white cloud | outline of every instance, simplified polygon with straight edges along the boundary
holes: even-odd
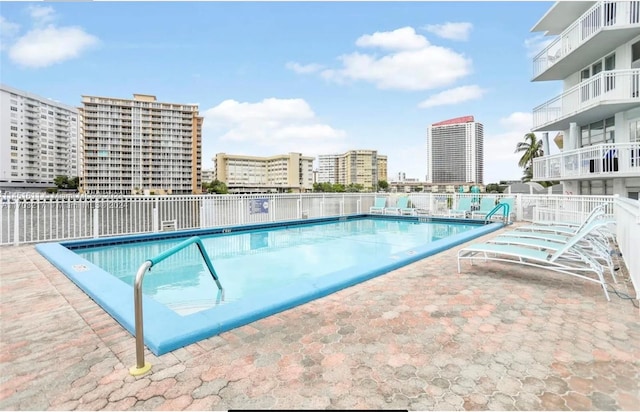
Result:
[[[32,20],[31,28],[18,38],[13,38],[18,30],[17,24],[7,23],[5,19],[1,19],[2,27],[3,49],[8,48],[9,57],[14,62],[24,67],[39,68],[45,67],[78,57],[82,53],[99,42],[97,37],[87,33],[81,27],[71,26],[60,27],[54,24],[56,17],[54,9],[50,6],[31,6],[26,9]],[[8,47],[4,43],[4,39],[10,39],[13,44]]]
[[[302,65],[290,62],[287,67],[298,72],[319,72],[320,76],[329,81],[342,84],[354,81],[370,82],[380,89],[409,90],[425,90],[449,86],[459,79],[471,73],[472,60],[450,49],[430,44],[424,36],[417,34],[413,28],[405,27],[389,32],[379,32],[359,37],[356,42],[356,46],[369,48],[374,47],[382,49],[383,53],[373,53],[355,52],[339,56],[338,60],[342,63],[341,67],[321,70],[322,66],[318,64]]]
[[[53,7],[49,6],[32,5],[28,7],[28,11],[35,25],[44,25],[51,22],[55,20],[56,16]]]
[[[6,44],[11,42],[16,34],[18,33],[20,26],[19,24],[8,21],[4,17],[0,16],[0,50],[4,50],[6,48]]]
[[[413,50],[422,49],[428,47],[429,43],[425,37],[418,35],[412,27],[405,27],[389,32],[376,32],[371,35],[364,35],[356,40],[356,45],[360,47],[379,47],[383,49],[394,50]]]
[[[205,158],[210,158],[219,152],[260,156],[266,156],[298,151],[309,156],[346,150],[345,132],[322,122],[304,99],[287,99],[269,98],[256,103],[240,102],[233,100],[226,100],[218,105],[203,112],[205,133],[204,146]]]
[[[527,57],[532,59],[556,39],[552,37],[547,37],[541,34],[538,34],[530,38],[524,40],[524,45],[527,52]]]
[[[441,24],[427,25],[424,29],[440,37],[451,40],[464,41],[468,40],[470,32],[474,26],[470,23],[466,22],[453,23],[455,22],[448,22]]]
[[[35,68],[45,67],[77,57],[88,48],[98,43],[97,38],[85,32],[82,28],[76,27],[64,27],[58,28],[51,25],[45,28],[41,28],[33,29],[17,40],[9,50],[9,57],[15,62],[23,66]]]
[[[286,62],[286,68],[300,74],[305,74],[317,72],[323,69],[324,66],[317,64],[313,64],[315,63],[305,65],[294,62]]]
[[[437,106],[458,104],[466,101],[480,99],[487,91],[476,85],[470,85],[468,86],[463,86],[447,90],[444,91],[431,96],[427,99],[419,103],[418,107],[423,108],[428,108]]]
[[[380,89],[413,90],[426,90],[450,85],[460,78],[471,73],[471,61],[463,56],[448,49],[435,46],[429,46],[424,49],[398,52],[381,57],[366,54],[354,53],[339,57],[343,64],[343,68],[326,70],[321,73],[323,78],[340,83],[350,80],[359,81],[366,81],[374,84]]]

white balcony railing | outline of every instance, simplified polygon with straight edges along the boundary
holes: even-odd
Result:
[[[534,79],[597,34],[603,30],[613,28],[622,28],[640,24],[640,1],[599,1],[563,32],[548,46],[533,59],[533,76]]]
[[[601,72],[589,79],[567,90],[558,96],[533,109],[533,125],[535,129],[579,113],[598,104],[621,103],[636,100],[640,103],[640,69],[626,69]]]
[[[611,143],[595,145],[573,150],[566,150],[559,154],[535,158],[533,164],[533,180],[538,181],[561,180],[595,178],[622,176],[640,176],[640,142],[636,143]]]

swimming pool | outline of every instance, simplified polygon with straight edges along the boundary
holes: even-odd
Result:
[[[195,246],[186,248],[153,267],[143,280],[145,343],[154,354],[159,355],[331,293],[390,271],[499,228],[501,223],[482,224],[478,221],[416,217],[355,215],[337,218],[328,218],[212,229],[194,230],[44,244],[36,245],[37,250],[63,272],[131,333],[135,332],[132,282],[139,265],[192,236],[200,236],[225,291],[223,301]]]

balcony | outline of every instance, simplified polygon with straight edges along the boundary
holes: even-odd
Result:
[[[533,181],[572,180],[597,179],[619,177],[640,177],[640,142],[635,143],[611,143],[595,145],[578,149],[565,151],[559,154],[535,158],[533,164]]]
[[[567,90],[560,95],[533,109],[533,131],[555,131],[568,129],[570,123],[574,122],[580,125],[612,116],[616,113],[636,107],[640,104],[640,69],[619,70],[605,71]]]
[[[555,40],[534,58],[533,65],[533,81],[556,80],[562,80],[601,57],[620,45],[640,34],[640,1],[599,1],[559,35]]]

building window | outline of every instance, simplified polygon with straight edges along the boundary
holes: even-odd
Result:
[[[605,143],[615,143],[615,117],[610,117],[610,118],[589,124],[581,127],[581,147],[585,147],[597,144]]]

